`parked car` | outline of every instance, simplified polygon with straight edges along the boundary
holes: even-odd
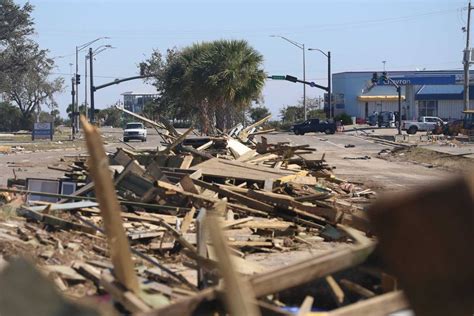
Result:
[[[147,138],[147,131],[145,127],[142,123],[138,122],[132,122],[127,124],[123,132],[123,141],[126,142],[133,139],[138,140],[142,140],[140,141],[145,142]]]
[[[394,112],[383,111],[379,113],[377,119],[377,123],[378,127],[391,127],[395,126],[395,121],[396,123]]]
[[[422,116],[416,121],[403,121],[402,124],[402,130],[406,130],[408,134],[416,134],[416,132],[421,131],[430,131],[434,130],[437,126],[442,126],[446,124],[443,120],[437,117],[429,116]]]
[[[322,121],[319,119],[309,119],[304,122],[299,124],[292,125],[292,129],[296,136],[297,135],[304,135],[305,133],[314,132],[323,132],[327,134],[334,134],[336,131],[336,125],[335,123],[331,123],[327,121]]]
[[[374,114],[369,115],[367,119],[367,124],[370,126],[376,126],[378,121],[378,114],[376,113],[372,113]]]

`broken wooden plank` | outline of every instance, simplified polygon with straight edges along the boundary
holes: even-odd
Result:
[[[335,300],[337,305],[342,305],[344,301],[345,297],[345,295],[342,289],[332,276],[333,275],[327,275],[325,279],[329,286],[331,291],[331,293]]]
[[[375,293],[360,285],[356,283],[346,279],[341,279],[340,282],[342,285],[350,291],[359,295],[365,298],[370,298],[375,296]]]
[[[99,204],[110,249],[111,259],[114,266],[114,272],[119,282],[127,289],[133,292],[137,293],[139,289],[138,281],[135,273],[128,240],[123,226],[123,222],[119,212],[120,208],[108,167],[108,159],[105,152],[100,135],[96,127],[89,124],[85,118],[81,115],[81,121],[86,139],[87,148],[90,154],[90,172],[95,184],[95,191]]]
[[[146,312],[152,309],[144,302],[132,292],[123,287],[123,283],[116,282],[113,276],[109,273],[102,273],[100,283],[104,288],[114,299],[122,304],[129,312],[134,313],[141,313]]]
[[[235,271],[229,250],[219,226],[220,225],[217,219],[211,215],[206,217],[206,225],[209,230],[209,234],[212,241],[217,258],[218,266],[225,284],[224,296],[228,313],[232,315],[238,315],[243,316],[247,315],[252,316],[256,316],[260,315],[259,310],[254,303],[255,301],[255,296],[250,285],[247,280],[242,279]],[[225,203],[220,202],[216,207],[226,208]]]
[[[402,291],[393,292],[384,294],[365,300],[346,306],[336,309],[327,313],[326,316],[351,316],[355,315],[374,316],[389,315],[393,313],[407,309],[410,307],[407,300],[404,295]]]
[[[474,253],[469,245],[474,245],[474,175],[471,170],[464,176],[431,185],[419,190],[396,194],[380,199],[368,210],[374,232],[380,242],[380,253],[388,267],[398,279],[416,315],[472,315],[474,298],[472,288],[474,281]]]

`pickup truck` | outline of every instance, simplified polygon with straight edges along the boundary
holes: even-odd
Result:
[[[403,121],[402,124],[402,130],[406,130],[408,135],[409,134],[416,134],[417,131],[430,131],[434,130],[437,125],[443,125],[447,123],[443,122],[444,121],[437,117],[427,116],[422,116],[416,121]]]
[[[336,131],[336,124],[334,123],[330,123],[326,121],[321,121],[318,119],[309,119],[304,122],[299,124],[292,125],[292,129],[296,136],[297,135],[304,135],[305,133],[314,132],[323,132],[327,134],[334,134]]]
[[[138,122],[132,122],[127,124],[123,132],[123,141],[126,142],[133,139],[142,140],[140,141],[145,142],[147,138],[147,131],[145,127],[142,123]]]

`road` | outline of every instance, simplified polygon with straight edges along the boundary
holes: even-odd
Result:
[[[315,154],[319,159],[324,153],[328,164],[335,167],[334,172],[338,177],[363,183],[375,190],[379,191],[409,189],[448,177],[450,173],[441,169],[434,168],[430,169],[422,166],[406,162],[392,162],[376,157],[381,150],[389,147],[355,136],[344,133],[339,133],[334,135],[316,134],[309,133],[303,136],[286,133],[273,133],[266,136],[270,143],[279,142],[289,142],[296,145],[308,144],[317,150]],[[13,177],[13,169],[18,178],[37,177],[56,178],[62,176],[63,172],[46,169],[48,165],[58,164],[64,155],[77,155],[86,152],[84,144],[79,141],[80,145],[75,148],[69,147],[67,141],[63,144],[65,148],[47,151],[10,154],[0,156],[0,185],[6,185],[7,179]],[[155,131],[148,129],[148,142],[132,141],[126,144],[119,141],[122,131],[121,129],[104,128],[101,131],[105,138],[107,151],[114,152],[119,147],[142,149],[155,149],[160,145],[161,139]],[[353,160],[344,158],[354,158],[368,156],[368,160]],[[351,148],[344,148],[347,144],[355,145]],[[11,163],[15,163],[17,167],[11,167]]]

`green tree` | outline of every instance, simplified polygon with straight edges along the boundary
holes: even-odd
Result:
[[[11,0],[1,0],[0,5],[0,73],[4,74],[8,72],[12,73],[22,71],[27,63],[27,59],[21,53],[21,48],[30,44],[28,41],[27,36],[32,35],[34,31],[33,25],[33,21],[31,17],[33,6],[27,2],[22,7],[16,4]],[[17,54],[12,54],[12,50],[6,50],[11,47],[15,47]],[[0,76],[1,81],[2,76]]]
[[[0,3],[0,19],[2,16],[6,20],[0,20],[2,25],[0,29],[5,32],[0,37],[0,78],[0,92],[5,100],[10,102],[18,107],[22,114],[22,128],[31,128],[32,114],[36,111],[40,112],[40,107],[45,106],[53,108],[55,104],[53,95],[62,90],[63,80],[61,77],[54,80],[49,79],[50,73],[54,66],[53,60],[47,57],[48,51],[39,48],[38,44],[27,37],[33,33],[33,24],[30,14],[32,10],[32,6],[27,3],[22,7],[17,6],[10,0],[2,0]]]
[[[220,40],[218,41],[197,43],[187,47],[180,52],[174,51],[168,52],[165,62],[160,54],[155,51],[152,58],[142,63],[141,68],[155,74],[154,83],[162,95],[161,102],[170,105],[174,112],[174,116],[193,120],[198,119],[204,132],[215,126],[223,130],[232,126],[239,115],[250,106],[252,101],[259,99],[264,83],[266,75],[262,69],[263,57],[244,40]]]
[[[281,109],[280,110],[280,116],[283,123],[293,123],[304,120],[304,111],[303,107],[299,106],[286,106]]]
[[[14,106],[7,102],[0,102],[0,117],[2,118],[0,121],[0,132],[11,132],[18,131],[21,127],[21,120],[22,116],[20,111],[18,107]]]
[[[120,127],[123,125],[122,118],[122,112],[119,110],[114,106],[110,106],[110,107],[100,110],[100,111],[97,116],[98,120],[100,120],[104,126]]]
[[[248,112],[250,117],[252,120],[252,122],[257,122],[271,114],[268,108],[264,106],[255,106],[257,107],[253,107],[249,108]]]

